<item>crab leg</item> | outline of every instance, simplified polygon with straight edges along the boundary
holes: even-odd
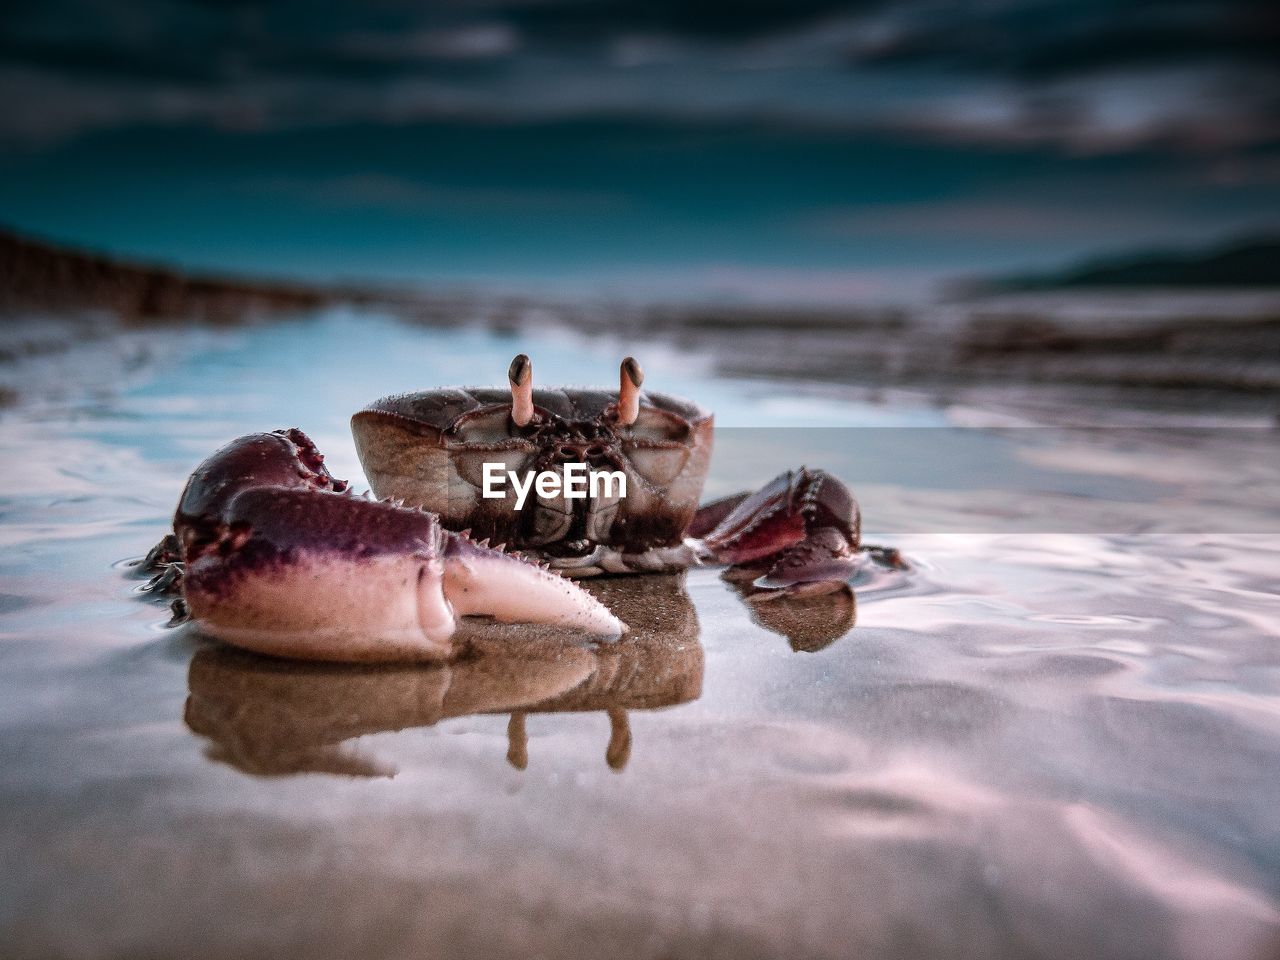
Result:
[[[706,538],[727,517],[741,504],[754,495],[748,492],[743,492],[715,500],[698,508],[687,529],[688,536],[695,538]]]
[[[183,594],[191,614],[204,631],[231,644],[274,655],[331,660],[439,660],[449,657],[458,616],[482,614],[501,620],[549,624],[612,637],[625,628],[602,604],[571,582],[519,558],[443,529],[434,515],[412,508],[353,496],[325,470],[315,447],[299,430],[243,437],[218,451],[193,474],[179,506],[174,525],[184,560]]]
[[[860,565],[860,512],[846,486],[823,471],[803,469],[782,473],[756,493],[717,500],[699,511],[691,525],[691,533],[701,537],[700,546],[706,557],[732,566],[737,574],[754,577],[753,586],[767,595],[824,593],[841,588]]]

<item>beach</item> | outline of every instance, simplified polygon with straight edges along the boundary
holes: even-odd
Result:
[[[801,376],[798,348],[770,370],[746,333],[733,354],[709,334],[632,330],[625,346],[645,363],[646,386],[694,398],[717,413],[717,448],[706,495],[727,493],[804,463],[841,475],[861,499],[866,540],[900,548],[910,571],[865,571],[854,583],[856,609],[788,611],[744,603],[716,569],[588,582],[634,629],[612,646],[524,627],[469,623],[465,655],[445,666],[342,667],[278,661],[233,651],[170,621],[133,565],[164,532],[186,473],[215,446],[246,431],[299,425],[316,439],[334,473],[364,487],[347,428],[349,415],[379,395],[458,382],[499,383],[512,354],[529,352],[541,383],[607,382],[624,341],[565,314],[476,311],[436,326],[394,311],[342,304],[236,325],[121,325],[100,318],[22,326],[5,366],[0,583],[1,941],[10,958],[180,956],[705,957],[1271,957],[1280,947],[1280,831],[1272,795],[1280,772],[1275,425],[1267,396],[1221,381],[1203,388],[1230,401],[1210,407],[1185,385],[1127,392],[1045,376],[1006,379],[997,389],[975,377]],[[761,322],[759,335],[803,344],[805,334]],[[825,332],[852,356],[859,341]],[[834,616],[848,630],[813,631]]]

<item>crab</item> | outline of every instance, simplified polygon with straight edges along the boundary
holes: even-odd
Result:
[[[603,574],[671,572],[706,563],[722,563],[752,603],[843,591],[851,602],[837,606],[852,621],[850,580],[868,555],[888,565],[901,564],[896,552],[861,546],[859,506],[842,482],[821,470],[788,470],[757,491],[698,506],[712,454],[713,417],[694,402],[642,389],[643,373],[633,357],[622,361],[618,391],[583,388],[534,389],[532,363],[523,353],[511,361],[507,388],[443,388],[379,399],[352,417],[353,440],[372,491],[363,498],[330,474],[313,442],[297,428],[241,436],[199,465],[182,493],[171,534],[147,558],[158,590],[180,590],[179,613],[195,619],[206,633],[233,645],[280,656],[349,661],[448,660],[460,616],[486,615],[499,621],[541,623],[615,640],[627,629],[622,620],[573,580]],[[491,475],[568,477],[574,464],[621,478],[611,488],[576,497],[568,483],[491,489]]]

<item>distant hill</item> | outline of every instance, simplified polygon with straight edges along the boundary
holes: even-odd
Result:
[[[0,317],[32,311],[45,312],[107,310],[129,321],[192,319],[232,322],[252,313],[279,313],[312,309],[335,299],[336,291],[297,284],[190,274],[167,266],[132,262],[22,236],[0,227]]]
[[[1201,251],[1148,251],[1095,259],[1059,272],[1016,275],[976,284],[979,292],[995,292],[1114,287],[1280,287],[1280,235],[1247,238]]]

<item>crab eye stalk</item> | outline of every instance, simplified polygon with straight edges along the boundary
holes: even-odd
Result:
[[[639,413],[640,388],[643,382],[643,372],[638,362],[632,357],[627,357],[622,361],[620,373],[620,387],[618,403],[618,424],[628,426],[635,422]]]
[[[511,417],[516,426],[524,427],[534,418],[532,375],[532,366],[529,356],[520,353],[513,360],[508,371],[512,397],[512,406]]]

